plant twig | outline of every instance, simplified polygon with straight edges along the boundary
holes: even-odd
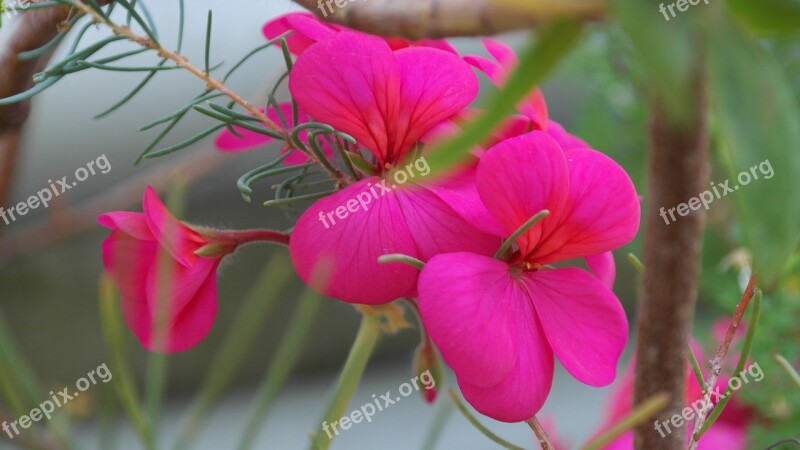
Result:
[[[298,4],[315,13],[319,18],[373,34],[396,37],[401,36],[413,39],[459,36],[487,35],[533,27],[535,25],[560,19],[587,21],[598,19],[605,15],[606,5],[605,0],[408,0],[404,1],[390,0],[370,0],[366,2],[351,2],[343,8],[338,8],[331,1],[321,3],[316,0],[293,0]]]
[[[527,421],[526,422],[537,437],[542,450],[555,450],[551,442],[547,433],[542,426],[535,416]]]
[[[29,11],[20,16],[11,35],[0,49],[0,98],[9,97],[28,90],[33,84],[32,76],[46,65],[56,47],[37,57],[24,61],[17,58],[18,54],[42,47],[56,37],[59,31],[59,25],[69,19],[69,7],[54,7],[45,9]],[[19,158],[22,129],[30,113],[31,101],[24,101],[19,103],[0,107],[0,205],[6,204],[13,182],[15,169]]]
[[[711,373],[705,385],[702,408],[698,413],[697,418],[694,423],[694,428],[688,450],[696,450],[699,440],[699,432],[702,428],[706,420],[708,413],[711,409],[711,396],[715,387],[725,359],[736,332],[740,324],[750,302],[755,294],[756,290],[757,277],[754,274],[750,279],[728,328],[725,338],[719,347],[715,357],[710,362]]]
[[[190,64],[187,58],[161,46],[149,38],[134,33],[129,27],[116,24],[97,13],[94,9],[80,1],[75,1],[74,6],[85,14],[91,17],[97,23],[105,25],[117,36],[123,36],[129,40],[143,47],[149,48],[157,52],[162,58],[167,59],[191,73],[205,82],[209,90],[219,91],[244,108],[252,115],[260,120],[264,125],[283,136],[288,140],[289,136],[287,131],[275,123],[254,105],[231,90],[220,81],[213,78],[205,71]]]

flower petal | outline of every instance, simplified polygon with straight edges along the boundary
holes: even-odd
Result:
[[[156,240],[149,228],[145,217],[142,213],[128,212],[112,212],[100,215],[97,221],[103,226],[113,230],[118,229],[136,239],[141,240]]]
[[[434,256],[428,263],[419,278],[419,304],[421,318],[430,336],[439,349],[445,362],[463,379],[484,387],[496,385],[504,380],[515,365],[518,358],[518,316],[524,316],[524,320],[535,320],[535,314],[521,289],[510,277],[508,265],[495,259],[469,253],[453,253]]]
[[[398,253],[425,260],[440,252],[466,250],[486,252],[497,246],[496,238],[483,234],[469,225],[439,198],[427,189],[408,185],[395,189],[375,176],[364,180],[317,202],[302,215],[295,227],[290,245],[290,251],[296,271],[305,282],[326,295],[351,303],[382,304],[413,293],[418,275],[418,270],[399,263],[381,264],[376,260],[382,255]],[[326,268],[333,282],[326,286],[314,286],[315,273]]]
[[[153,188],[148,186],[145,191],[143,199],[144,216],[152,233],[161,245],[168,250],[173,257],[187,267],[192,265],[197,258],[193,253],[208,242],[196,232],[190,229],[172,215],[161,201]]]
[[[581,382],[593,386],[603,386],[612,382],[616,375],[616,368],[628,336],[628,323],[624,310],[615,295],[596,278],[585,271],[575,268],[559,268],[525,274],[521,279],[525,281],[547,339],[559,360],[569,373]]]
[[[393,52],[382,39],[358,33],[343,32],[315,45],[298,58],[290,78],[290,89],[294,97],[305,111],[316,120],[326,123],[349,134],[378,158],[380,164],[398,162],[417,140],[432,127],[463,109],[472,101],[477,93],[477,81],[467,65],[454,55],[437,49],[417,47],[404,49]]]
[[[616,275],[616,268],[613,253],[611,252],[605,252],[600,254],[585,257],[585,261],[592,272],[604,285],[610,289],[613,288]]]
[[[318,41],[335,35],[338,31],[333,27],[328,25],[316,19],[310,13],[290,13],[274,19],[269,22],[263,27],[262,31],[266,39],[272,40],[289,31],[293,32],[286,38],[289,49],[292,54],[298,55],[302,53],[309,47]]]
[[[149,342],[146,346],[149,350],[167,353],[172,353],[188,350],[204,339],[212,327],[217,310],[217,290],[216,273],[220,260],[215,258],[198,258],[194,266],[186,267],[168,258],[158,256],[149,273],[146,282],[148,308],[152,317]],[[165,299],[169,304],[164,313],[168,315],[166,339],[162,347],[153,334],[158,333],[155,323],[159,322],[159,292],[163,290],[159,285],[161,275],[168,276],[164,287],[169,294]],[[162,266],[165,261],[169,267]]]
[[[490,149],[482,158],[477,171],[477,189],[486,207],[503,227],[505,232],[504,236],[509,236],[535,215],[546,209],[552,214],[545,218],[521,236],[517,242],[524,256],[534,250],[544,232],[551,230],[558,221],[559,214],[566,204],[569,185],[567,162],[562,151],[556,142],[543,132],[536,131],[503,141]]]
[[[616,249],[632,241],[638,231],[640,220],[640,203],[633,183],[628,175],[617,163],[602,153],[589,149],[574,149],[565,152],[569,167],[569,194],[567,203],[559,217],[558,224],[547,232],[542,240],[542,245],[536,249],[535,259],[543,264],[596,254]]]

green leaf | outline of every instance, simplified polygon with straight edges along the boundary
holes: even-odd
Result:
[[[761,0],[757,1],[747,0],[729,0],[728,4],[731,10],[739,20],[755,32],[766,34],[776,34],[795,33],[800,31],[800,0]]]
[[[692,48],[693,44],[689,28],[692,24],[688,21],[672,19],[668,22],[659,12],[656,4],[639,0],[619,0],[614,3],[614,15],[630,41],[638,61],[643,65],[644,79],[640,80],[640,85],[652,90],[651,95],[655,95],[663,104],[673,122],[687,124],[694,120],[690,98],[692,76],[691,71]]]
[[[430,176],[437,174],[457,164],[467,156],[471,150],[491,135],[514,110],[520,100],[534,88],[548,74],[579,39],[582,27],[572,22],[557,22],[543,29],[536,43],[531,45],[522,55],[518,66],[498,95],[492,99],[487,110],[465,126],[462,132],[440,144],[429,152],[426,158],[431,168]]]
[[[787,197],[800,191],[800,106],[777,62],[754,40],[747,36],[741,28],[730,22],[720,21],[709,28],[708,51],[710,66],[710,86],[712,106],[718,126],[721,155],[730,176],[731,186],[741,185],[732,196],[736,198],[745,233],[745,242],[755,257],[754,265],[762,276],[763,284],[767,286],[779,276],[797,248],[800,228],[800,203]],[[736,177],[745,172],[758,175],[759,179],[745,185]],[[771,168],[775,174],[767,179]]]

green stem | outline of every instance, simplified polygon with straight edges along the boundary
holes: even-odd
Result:
[[[542,210],[527,221],[505,241],[503,243],[494,256],[495,259],[500,259],[505,253],[516,241],[520,237],[538,222],[550,214],[549,210]]]
[[[368,316],[364,315],[362,319],[361,325],[344,367],[335,388],[334,393],[319,425],[323,423],[332,423],[337,421],[343,416],[348,405],[357,388],[367,364],[380,336],[380,315]],[[311,450],[328,450],[333,438],[320,429],[313,434]]]
[[[478,421],[470,412],[453,389],[450,389],[448,392],[454,404],[465,417],[474,427],[488,438],[505,449],[512,450],[525,450],[525,449],[508,442],[494,433]]]

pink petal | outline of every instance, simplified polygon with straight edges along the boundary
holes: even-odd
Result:
[[[309,47],[318,41],[334,35],[338,32],[331,27],[316,19],[310,13],[290,13],[272,20],[265,25],[262,31],[266,39],[270,40],[274,39],[288,31],[294,31],[287,38],[287,42],[289,49],[292,54],[298,55],[302,53]]]
[[[357,33],[343,32],[337,36],[318,43],[298,58],[290,78],[290,89],[294,97],[305,111],[316,120],[326,123],[349,134],[377,157],[381,165],[387,162],[398,162],[417,140],[433,126],[455,114],[468,105],[477,94],[477,82],[466,64],[452,54],[430,48],[407,48],[393,53],[383,39]]]
[[[721,449],[730,450],[745,450],[747,442],[747,431],[746,427],[728,425],[723,423],[717,422],[703,435],[698,444],[698,450],[717,450]]]
[[[484,46],[491,56],[502,65],[508,67],[512,67],[518,65],[518,58],[514,50],[502,42],[488,38],[483,39]]]
[[[316,120],[330,125],[352,136],[362,145],[371,151],[383,162],[397,144],[389,142],[389,130],[399,111],[399,98],[400,80],[399,71],[393,53],[385,42],[378,38],[351,33],[341,33],[335,37],[323,41],[304,52],[296,61],[290,77],[290,89],[294,98],[307,113]]]
[[[234,126],[234,130],[241,136],[239,136],[227,129],[223,130],[217,137],[215,144],[216,148],[223,152],[234,153],[250,150],[271,143],[275,139],[264,135]],[[292,104],[287,102],[278,105],[283,116],[287,123],[287,128],[290,129],[294,128]],[[278,125],[283,126],[280,116],[272,106],[266,113],[267,117]],[[300,124],[308,122],[306,115],[299,110],[298,121]],[[304,141],[308,132],[303,132],[301,136]],[[304,158],[303,162],[307,162],[307,157],[301,154]],[[263,107],[260,111],[264,112],[266,111]]]
[[[146,280],[148,308],[153,322],[158,322],[160,291],[165,290],[170,293],[164,300],[169,302],[165,312],[169,317],[165,341],[162,348],[157,341],[155,323],[151,323],[149,344],[145,345],[149,350],[170,353],[185,351],[193,347],[206,337],[212,327],[217,311],[217,290],[216,273],[220,260],[209,258],[198,258],[194,267],[186,267],[168,259],[169,266],[164,269],[159,260],[153,265]],[[169,275],[168,286],[159,287],[160,277],[164,274]]]
[[[505,234],[503,228],[494,218],[484,204],[478,193],[476,182],[476,166],[465,168],[456,173],[443,177],[428,188],[458,213],[464,219],[475,227],[484,232],[492,235],[501,237]]]
[[[615,295],[597,279],[581,269],[573,268],[560,268],[551,270],[542,270],[532,273],[525,273],[521,279],[525,281],[544,332],[556,356],[568,372],[581,382],[593,386],[603,386],[612,382],[616,375],[616,368],[627,341],[628,325],[624,310]]]
[[[640,220],[640,203],[634,186],[629,176],[619,165],[606,155],[589,149],[575,149],[565,152],[569,165],[569,194],[568,201],[559,215],[559,221],[556,227],[549,229],[536,251],[534,258],[540,263],[545,264],[596,254],[616,249],[630,242],[638,231]]]
[[[509,236],[535,215],[546,209],[552,214],[546,217],[520,237],[517,242],[524,256],[534,250],[544,232],[551,230],[558,222],[559,215],[565,206],[569,189],[568,168],[564,155],[558,144],[543,132],[534,132],[506,140],[491,148],[481,160],[477,172],[477,188],[481,198],[488,209],[505,230],[504,236]]]
[[[611,252],[605,252],[600,254],[585,257],[585,261],[592,272],[604,285],[610,289],[613,288],[616,275],[616,268],[613,253]]]
[[[290,251],[296,271],[305,282],[324,294],[351,303],[382,304],[413,293],[418,275],[417,270],[400,263],[381,264],[376,261],[381,255],[399,253],[425,260],[439,252],[464,250],[487,252],[498,246],[497,240],[472,228],[438,197],[426,189],[405,185],[400,189],[394,189],[387,183],[388,193],[377,186],[381,184],[380,178],[373,177],[364,180],[317,202],[302,215],[295,227],[290,245]],[[313,281],[319,270],[329,274],[333,282],[326,286],[314,286]]]
[[[422,321],[447,364],[455,371],[464,396],[479,412],[501,421],[514,422],[526,420],[534,416],[542,406],[549,392],[553,374],[553,354],[541,330],[530,298],[522,285],[511,276],[508,265],[492,258],[468,253],[441,254],[431,259],[423,271],[419,281],[419,304]]]
[[[112,230],[117,229],[137,240],[156,240],[148,226],[144,215],[140,213],[128,212],[110,212],[102,215],[98,217],[98,222],[103,226]]]
[[[120,230],[114,230],[102,244],[102,255],[104,267],[121,295],[121,302],[123,315],[128,326],[144,346],[148,346],[151,321],[150,310],[148,306],[146,290],[146,281],[150,268],[155,266],[155,259],[159,247],[155,240],[140,240],[133,237]]]
[[[504,80],[504,74],[500,65],[486,58],[479,56],[464,56],[464,61],[484,73],[494,84],[499,86]]]
[[[194,252],[207,243],[207,240],[175,218],[161,201],[152,187],[148,186],[145,191],[143,201],[144,215],[151,232],[163,247],[167,249],[173,257],[187,267],[192,265],[197,257]]]
[[[558,142],[561,147],[564,151],[580,148],[591,148],[586,142],[575,136],[567,132],[562,125],[557,122],[549,120],[546,132]]]

